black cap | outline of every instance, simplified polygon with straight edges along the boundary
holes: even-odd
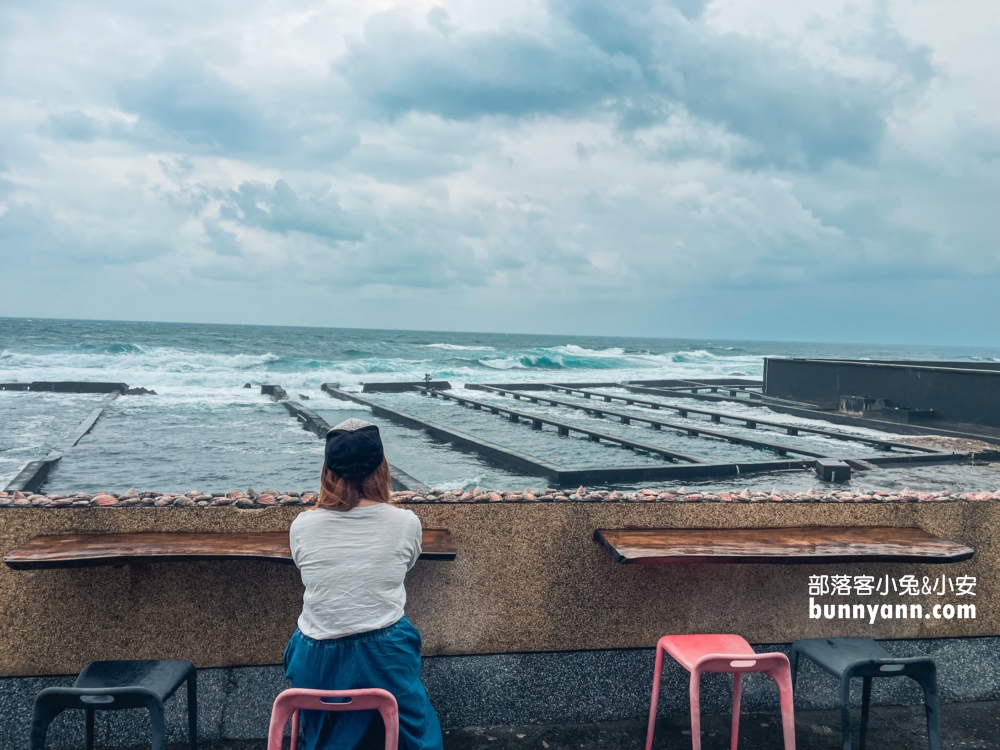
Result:
[[[350,480],[360,480],[372,474],[381,464],[384,459],[384,452],[378,426],[357,419],[350,419],[327,431],[324,463],[333,473]]]

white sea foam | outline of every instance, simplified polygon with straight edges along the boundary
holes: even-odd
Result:
[[[495,347],[489,346],[473,346],[444,343],[434,343],[430,344],[419,345],[424,348],[428,348],[439,349],[449,351],[496,351]]]
[[[366,353],[358,358],[333,360],[278,355],[272,351],[225,353],[166,346],[138,345],[125,342],[102,345],[77,345],[53,351],[22,351],[5,348],[0,354],[0,381],[64,380],[119,381],[156,390],[162,396],[207,404],[243,403],[258,396],[260,383],[280,383],[294,398],[296,389],[314,394],[323,382],[336,382],[347,388],[359,388],[364,382],[422,380],[426,372],[457,385],[494,380],[502,372],[502,379],[517,382],[584,379],[612,381],[646,379],[717,377],[739,372],[750,376],[759,375],[763,365],[760,356],[715,354],[703,349],[681,350],[657,354],[641,350],[629,351],[622,347],[592,348],[576,344],[498,351],[495,347],[440,343],[414,345],[408,353],[421,349],[455,352],[457,356],[444,360],[427,357],[376,356]],[[248,381],[254,388],[241,389]],[[463,351],[473,355],[463,360]]]

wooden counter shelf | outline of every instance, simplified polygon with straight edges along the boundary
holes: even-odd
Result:
[[[711,563],[746,564],[811,564],[873,562],[953,563],[970,559],[975,552],[972,548],[934,536],[918,528],[878,527],[813,527],[743,529],[599,529],[593,539],[604,546],[616,562],[626,564]]]
[[[261,560],[292,564],[287,532],[230,533],[130,533],[58,535],[38,536],[3,556],[6,565],[15,570],[29,570],[110,566],[118,566],[126,564],[209,560]],[[454,560],[456,553],[449,530],[424,529],[420,560]]]

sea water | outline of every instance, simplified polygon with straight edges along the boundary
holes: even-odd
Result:
[[[373,418],[367,409],[335,400],[318,390],[327,381],[355,391],[367,382],[420,380],[428,374],[457,388],[475,382],[563,382],[743,376],[761,378],[764,356],[1000,361],[1000,351],[973,348],[502,334],[83,321],[0,319],[0,381],[79,380],[124,382],[156,391],[156,396],[122,396],[110,406],[92,431],[57,464],[46,486],[47,491],[149,489],[166,491],[246,488],[316,489],[322,442],[302,429],[285,409],[259,393],[261,383],[275,383],[333,424],[348,416],[360,416],[381,424],[390,460],[425,483],[441,486],[525,487],[545,485],[544,480],[500,469],[476,456],[436,442],[423,433]],[[0,392],[0,487],[6,484],[27,460],[44,457],[103,397],[90,395]],[[398,408],[462,423],[462,429],[528,448],[539,458],[568,467],[662,462],[654,457],[580,439],[560,439],[552,432],[533,433],[529,426],[504,424],[502,418],[410,394],[377,397]],[[767,460],[759,449],[621,425],[605,419],[603,431],[694,455],[716,456],[715,460]],[[517,408],[592,427],[594,421],[581,412],[521,403]],[[761,429],[760,438],[820,451],[831,440],[803,435],[795,438]],[[735,412],[750,408],[727,403],[719,411]],[[660,411],[658,417],[682,424],[677,415]],[[924,469],[929,484],[942,473]],[[495,397],[475,391],[469,395],[484,401]],[[711,428],[723,433],[732,428],[714,423]],[[779,422],[790,418],[768,414]]]

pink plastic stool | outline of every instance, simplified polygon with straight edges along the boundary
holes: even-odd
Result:
[[[385,725],[385,750],[397,750],[398,740],[398,705],[392,693],[382,689],[323,690],[292,688],[281,692],[274,702],[269,730],[267,750],[281,750],[284,729],[290,717],[292,721],[290,750],[297,750],[299,710],[341,711],[379,710]],[[328,699],[346,699],[340,702],[330,703]]]
[[[789,660],[783,653],[756,654],[744,637],[732,634],[691,634],[662,636],[657,645],[651,703],[647,733],[646,750],[652,749],[664,654],[668,653],[690,673],[690,698],[692,750],[701,750],[699,693],[701,675],[706,672],[719,673],[732,673],[734,678],[731,740],[731,750],[737,749],[742,679],[742,674],[750,672],[763,672],[775,680],[779,688],[784,744],[785,750],[795,750],[793,696]]]

